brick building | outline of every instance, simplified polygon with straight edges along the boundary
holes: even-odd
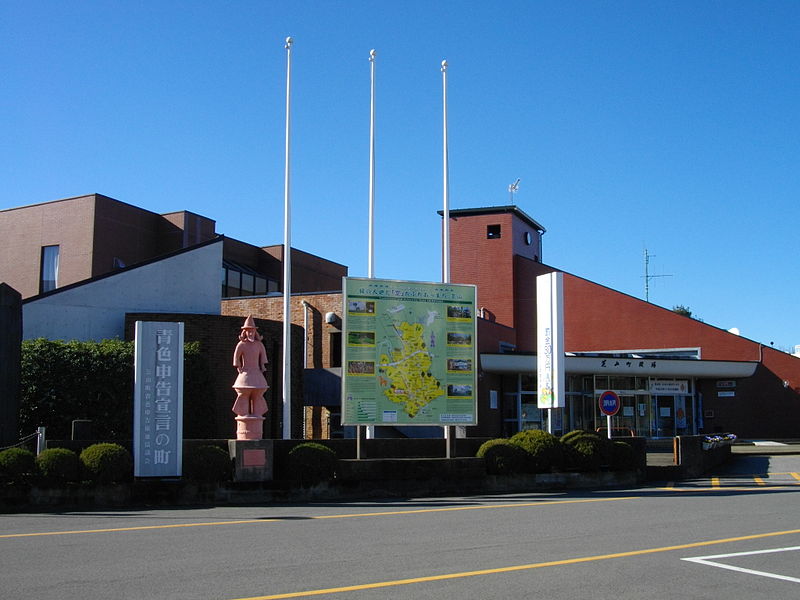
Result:
[[[606,427],[596,402],[600,393],[608,388],[619,393],[623,406],[613,425],[649,438],[728,430],[747,437],[796,437],[800,431],[800,358],[567,273],[563,273],[566,364],[566,407],[554,413],[555,432]],[[542,262],[542,226],[514,205],[450,211],[451,282],[477,284],[479,305],[478,336],[481,369],[478,384],[478,425],[467,430],[468,436],[485,437],[508,435],[525,428],[545,428],[547,416],[536,405],[536,276],[559,270]],[[334,424],[340,410],[340,379],[342,295],[337,293],[299,294],[292,296],[293,323],[306,331],[304,349],[307,366],[305,404],[314,406],[318,420]],[[281,298],[223,299],[221,312],[228,315],[254,314],[267,319],[281,319]],[[312,372],[323,373],[328,384],[309,385]],[[309,427],[318,436],[328,430]]]
[[[282,386],[275,365],[281,364],[282,276],[283,246],[258,247],[215,234],[213,220],[185,211],[160,215],[96,194],[49,203],[0,211],[0,279],[23,293],[25,305],[58,316],[79,292],[112,279],[102,311],[117,311],[116,319],[130,329],[131,318],[162,318],[187,321],[187,340],[198,339],[214,347],[218,372],[219,421],[223,434],[229,424],[229,358],[225,349],[239,319],[251,314],[259,320],[272,364],[269,378],[273,400]],[[800,431],[800,358],[651,304],[574,275],[562,272],[564,292],[566,407],[552,413],[555,432],[605,427],[596,402],[602,390],[617,391],[623,404],[614,425],[648,437],[730,430],[744,437],[796,437]],[[547,416],[536,405],[536,277],[559,270],[542,261],[542,226],[514,205],[450,210],[451,282],[478,286],[478,425],[467,430],[468,436],[493,437],[546,426]],[[292,249],[293,410],[297,436],[326,437],[345,435],[338,422],[341,403],[342,317],[342,277],[348,274],[345,266]],[[159,298],[192,296],[169,287],[149,298],[147,307],[126,305],[139,272],[176,286],[170,274],[186,269],[203,273],[218,294],[209,310],[187,310],[159,304]],[[266,429],[277,435],[278,423],[270,421]]]

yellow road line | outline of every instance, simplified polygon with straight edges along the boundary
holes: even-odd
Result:
[[[789,474],[794,478],[798,480],[799,483],[800,481],[800,474],[799,474],[795,472],[790,472]]]
[[[470,510],[540,507],[565,504],[593,503],[635,499],[640,498],[635,496],[627,497],[561,500],[547,500],[524,503],[447,507],[390,511],[381,511],[365,513],[342,514],[311,516],[307,520],[318,520],[373,517],[407,515],[442,512],[450,512]],[[0,539],[78,534],[125,532],[200,527],[269,523],[279,522],[285,519],[278,518],[192,523],[96,529],[7,534],[0,535]]]
[[[534,569],[575,564],[630,557],[688,549],[721,544],[795,534],[800,534],[800,529],[790,530],[704,541],[670,546],[623,552],[520,565],[419,577],[364,584],[260,596],[240,598],[236,600],[274,600],[322,595],[392,587],[420,583],[432,582]]]

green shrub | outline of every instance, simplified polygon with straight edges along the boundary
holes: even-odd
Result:
[[[635,470],[637,467],[637,460],[636,453],[631,445],[621,441],[617,441],[612,443],[611,462],[612,469],[621,471],[630,470]]]
[[[310,442],[296,445],[288,454],[288,464],[291,478],[299,480],[303,484],[314,484],[333,479],[337,460],[335,452],[331,449],[321,444]]]
[[[71,431],[72,421],[76,419],[89,419],[98,440],[129,440],[132,436],[132,424],[134,357],[134,343],[117,339],[94,341],[63,341],[40,339],[22,341],[21,349],[19,431],[20,435],[45,425],[50,439],[69,439]],[[214,437],[216,419],[213,376],[199,342],[187,342],[184,346],[184,398],[191,398],[191,405],[187,400],[184,410],[184,436],[188,439],[202,439]]]
[[[45,450],[36,457],[36,463],[41,474],[46,482],[56,484],[68,482],[78,481],[80,477],[80,468],[81,464],[77,454],[71,450],[64,448],[51,448]]]
[[[88,447],[81,452],[80,460],[89,476],[98,483],[109,483],[126,481],[131,479],[133,463],[130,453],[122,446],[112,443],[99,443]]]
[[[36,467],[35,456],[30,450],[14,447],[16,448],[9,448],[0,452],[0,478],[11,481],[18,482],[29,478],[36,473]]]
[[[528,455],[528,465],[526,471],[534,473],[543,473],[562,470],[564,463],[564,448],[559,438],[547,432],[540,430],[526,430],[517,433],[510,438],[510,442],[526,451]]]
[[[229,481],[232,477],[232,462],[228,452],[217,446],[209,445],[204,445],[199,447],[187,448],[183,461],[183,476],[188,479],[197,481],[216,482]]]
[[[595,433],[580,430],[576,430],[565,435],[561,439],[567,449],[567,467],[573,470],[584,471],[597,471],[603,466],[611,465],[612,458],[612,446],[611,442]]]
[[[510,442],[510,440],[502,438],[490,440],[481,445],[476,454],[477,458],[483,458],[485,462],[488,474],[504,475],[515,474],[525,472],[527,466],[528,456],[526,452],[519,446]]]

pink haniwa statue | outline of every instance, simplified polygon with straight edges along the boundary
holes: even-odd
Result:
[[[242,440],[262,439],[263,433],[263,416],[268,410],[267,402],[264,398],[264,394],[269,387],[263,373],[268,362],[266,351],[256,327],[252,316],[248,316],[242,326],[238,344],[235,349],[233,357],[233,365],[239,373],[232,387],[238,394],[231,410],[236,414],[237,428],[237,439]]]

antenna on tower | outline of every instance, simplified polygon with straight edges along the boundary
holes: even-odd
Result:
[[[508,188],[510,196],[510,203],[514,205],[514,201],[515,193],[519,190],[520,178],[517,178],[515,182],[509,185]]]
[[[650,279],[661,277],[668,277],[672,276],[671,274],[653,275],[649,274],[649,264],[650,258],[656,255],[649,254],[647,249],[645,247],[644,252],[644,258],[645,272],[644,276],[645,284],[645,298],[646,302],[649,302],[649,287]]]

